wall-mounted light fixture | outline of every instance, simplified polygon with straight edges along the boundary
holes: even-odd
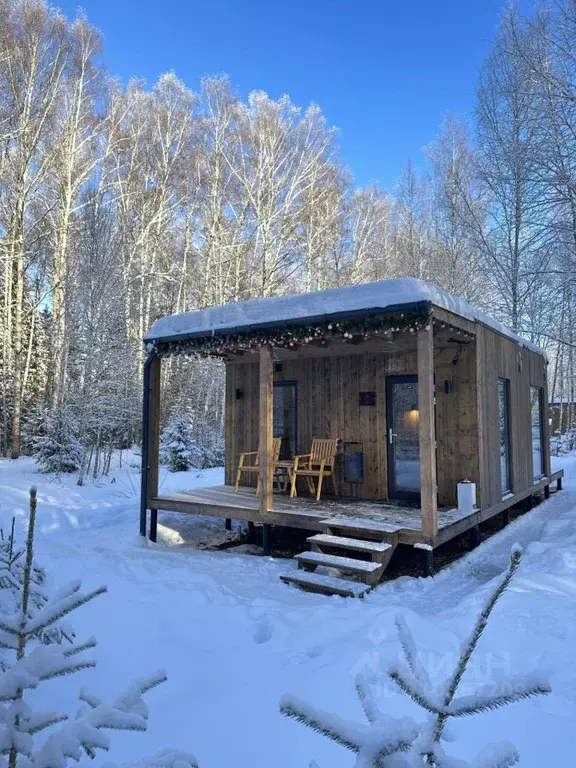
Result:
[[[417,405],[413,404],[410,409],[406,412],[405,416],[406,424],[410,426],[414,426],[418,424],[419,420],[419,411]]]

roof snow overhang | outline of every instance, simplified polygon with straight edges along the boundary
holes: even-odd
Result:
[[[292,327],[327,325],[341,321],[353,321],[403,313],[420,317],[431,314],[435,306],[472,322],[482,324],[524,346],[544,355],[543,351],[479,309],[472,306],[464,298],[453,295],[433,284],[416,278],[396,278],[388,280],[315,292],[242,301],[169,316],[157,320],[144,338],[145,342],[160,346],[173,342],[182,342],[187,339],[199,341],[222,337],[255,335],[262,332],[268,334],[273,329],[283,330]]]

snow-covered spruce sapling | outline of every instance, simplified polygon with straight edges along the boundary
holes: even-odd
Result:
[[[9,535],[5,536],[4,531],[0,528],[0,614],[11,614],[18,610],[21,603],[25,581],[29,578],[29,617],[32,618],[33,612],[39,610],[47,603],[49,598],[45,590],[46,572],[33,562],[30,574],[26,575],[25,563],[26,559],[26,550],[18,545],[14,531],[15,519],[13,518]],[[43,644],[68,642],[72,643],[74,639],[74,633],[64,622],[57,622],[47,628],[36,633],[35,638]],[[5,653],[0,653],[0,672],[6,668]]]
[[[16,578],[13,588],[19,599],[9,610],[0,602],[0,648],[12,655],[0,676],[0,755],[7,757],[6,768],[67,768],[71,761],[79,761],[83,756],[94,757],[98,749],[106,750],[110,747],[106,730],[146,731],[148,711],[142,695],[166,679],[165,673],[160,672],[132,683],[123,694],[110,702],[104,703],[83,689],[80,694],[81,706],[73,719],[65,713],[34,711],[27,700],[27,692],[50,680],[95,666],[95,661],[82,659],[80,655],[97,644],[92,637],[82,644],[64,644],[50,638],[49,630],[68,614],[107,590],[103,587],[87,593],[81,592],[80,583],[73,583],[53,596],[35,600],[34,538],[36,514],[36,490],[30,491],[30,515],[20,590],[20,578]],[[166,750],[155,757],[140,764],[152,768],[198,768],[194,757],[170,750]]]
[[[440,686],[433,685],[421,660],[416,644],[408,627],[401,616],[396,621],[400,641],[407,665],[390,667],[388,677],[418,705],[430,714],[428,719],[418,724],[411,718],[392,718],[379,710],[372,688],[373,680],[364,673],[357,675],[356,690],[368,724],[352,723],[325,711],[319,710],[292,696],[283,696],[280,706],[281,713],[296,720],[356,754],[356,768],[414,768],[424,766],[436,768],[508,768],[518,763],[519,756],[515,747],[507,743],[490,745],[471,763],[450,757],[443,749],[446,725],[450,719],[479,714],[531,697],[550,693],[549,683],[535,674],[514,677],[497,684],[483,686],[472,695],[457,697],[458,689],[494,608],[511,581],[519,566],[522,552],[520,546],[514,546],[509,567],[494,589],[479,615],[470,636],[464,643],[452,674]]]
[[[34,458],[41,472],[50,473],[71,473],[76,471],[81,467],[85,453],[84,448],[77,438],[74,424],[72,419],[66,412],[64,408],[60,408],[48,416],[44,434],[36,439]]]
[[[162,430],[160,444],[162,460],[168,464],[170,471],[174,472],[185,471],[189,469],[192,465],[194,449],[194,440],[191,421],[185,414],[176,414]]]

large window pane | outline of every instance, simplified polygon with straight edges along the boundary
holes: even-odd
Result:
[[[419,431],[418,386],[416,382],[395,383],[392,392],[392,423],[390,427],[393,431],[393,453],[395,461],[395,479],[396,489],[400,491],[419,493],[420,489],[420,454]]]
[[[509,382],[505,379],[498,379],[498,386],[499,425],[500,433],[500,456],[501,478],[501,489],[503,495],[511,491],[510,462],[510,440],[509,417]]]
[[[296,452],[297,430],[296,389],[296,382],[275,382],[273,390],[273,436],[282,438],[280,457],[283,460],[290,459]]]
[[[531,387],[531,424],[532,446],[533,472],[533,477],[536,482],[544,475],[543,451],[543,431],[542,427],[543,421],[543,397],[541,388]]]

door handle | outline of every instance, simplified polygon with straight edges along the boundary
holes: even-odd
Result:
[[[388,431],[389,435],[389,443],[392,444],[393,444],[393,438],[398,436],[397,433],[393,433],[392,427],[391,429],[390,427]]]

